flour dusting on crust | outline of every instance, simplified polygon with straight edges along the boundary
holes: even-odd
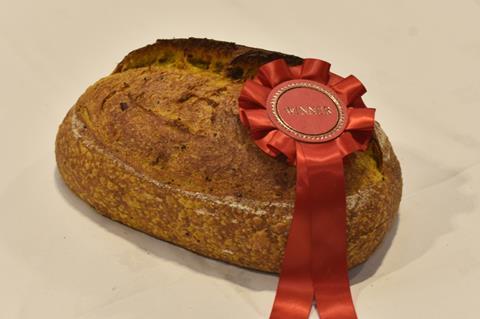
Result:
[[[94,150],[102,154],[110,159],[118,165],[122,166],[126,170],[134,175],[138,178],[170,191],[180,193],[188,197],[207,202],[212,202],[218,205],[228,206],[232,208],[248,212],[257,215],[263,215],[267,214],[267,211],[262,209],[256,209],[250,206],[270,207],[293,208],[293,205],[289,203],[275,202],[266,202],[247,199],[238,200],[231,196],[220,197],[199,192],[194,192],[181,189],[168,185],[139,172],[129,165],[115,156],[107,150],[81,133],[81,130],[84,126],[83,122],[78,118],[76,112],[73,112],[71,119],[72,132],[75,138],[79,141],[86,147]],[[195,211],[199,214],[207,214],[204,210],[202,211]],[[290,216],[286,218],[292,218]]]

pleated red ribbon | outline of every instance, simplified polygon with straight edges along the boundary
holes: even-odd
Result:
[[[295,206],[283,260],[275,299],[271,313],[270,319],[308,319],[314,299],[321,319],[357,319],[351,296],[347,264],[346,203],[343,157],[353,152],[366,149],[374,128],[374,109],[366,107],[360,97],[367,91],[353,75],[343,78],[330,72],[330,64],[317,59],[304,59],[302,65],[289,67],[282,58],[262,65],[253,79],[246,81],[239,97],[239,110],[241,122],[247,127],[255,143],[267,154],[274,157],[281,153],[285,155],[289,163],[296,166],[297,170]],[[302,113],[295,113],[296,120],[287,124],[279,113],[278,106],[279,96],[297,86],[304,88],[318,87],[332,102],[327,106],[318,104],[329,100],[312,98],[311,108],[307,108],[309,91],[298,91],[297,95],[303,104],[297,105]],[[331,132],[318,132],[311,134],[312,126],[318,125],[324,128],[322,115],[338,116],[335,129],[331,128]],[[289,107],[295,107],[295,98],[289,100]],[[290,114],[296,110],[291,108]]]

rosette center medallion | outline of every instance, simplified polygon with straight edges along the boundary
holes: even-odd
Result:
[[[317,143],[331,140],[339,136],[345,128],[346,122],[346,107],[338,97],[335,92],[319,82],[302,79],[285,81],[272,89],[269,95],[267,108],[269,117],[278,128],[286,134],[298,140]]]

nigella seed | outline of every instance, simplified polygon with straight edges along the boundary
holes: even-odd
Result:
[[[120,105],[121,110],[123,111],[127,110],[129,106],[128,105],[127,103],[123,102],[121,102]]]

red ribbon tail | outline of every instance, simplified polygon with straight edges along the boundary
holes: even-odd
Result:
[[[313,144],[297,142],[297,176],[295,208],[284,257],[276,296],[270,319],[307,319],[311,309],[312,298],[316,298],[317,310],[322,319],[357,319],[351,295],[348,274],[347,255],[346,211],[343,157],[337,148],[335,143]]]
[[[311,274],[311,266],[312,262],[311,257],[311,213],[305,205],[306,201],[304,190],[308,189],[307,181],[303,178],[298,178],[305,175],[299,172],[302,168],[297,168],[297,178],[295,207],[287,241],[274,303],[271,312],[270,319],[307,319],[310,313],[314,296],[313,280]]]
[[[318,313],[322,319],[357,319],[352,299],[349,282],[347,260],[347,228],[345,183],[343,161],[343,157],[337,152],[325,150],[329,146],[312,148],[308,145],[303,147],[307,160],[309,187],[308,194],[312,215],[312,276]]]

